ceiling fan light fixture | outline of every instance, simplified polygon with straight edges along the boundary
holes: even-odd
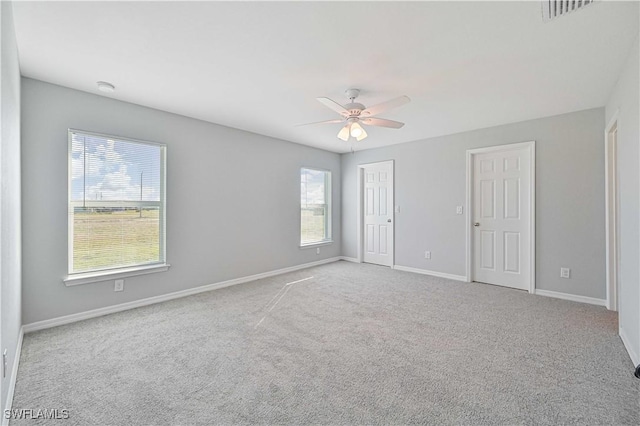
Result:
[[[337,136],[338,136],[338,138],[346,142],[347,141],[348,141],[350,135],[350,131],[351,123],[348,123],[341,129]]]
[[[355,138],[356,138],[362,135],[363,131],[363,129],[358,123],[354,123],[351,125],[350,134],[351,136]]]
[[[357,139],[355,140],[360,141],[364,139],[368,136],[365,130],[363,128],[362,131],[360,135],[355,138]]]

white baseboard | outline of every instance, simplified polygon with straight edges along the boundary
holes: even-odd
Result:
[[[356,263],[362,263],[356,258],[344,256],[341,256],[340,259],[346,261]]]
[[[12,404],[15,388],[20,360],[22,346],[24,334],[24,327],[21,327],[19,333],[18,340],[16,346],[13,364],[8,388],[6,401],[4,407],[5,410],[9,410],[12,408]],[[7,426],[10,420],[3,415],[2,426]]]
[[[291,272],[341,260],[340,256],[326,259],[258,274],[229,280],[157,296],[97,309],[31,323],[23,326],[24,333],[28,333],[67,324],[114,313],[184,297],[204,292],[218,289]]]
[[[443,278],[451,279],[453,280],[466,282],[467,281],[465,276],[451,274],[434,271],[427,270],[410,267],[398,265],[394,265],[393,268],[397,270],[415,273],[433,276]]]
[[[638,353],[632,347],[628,338],[626,334],[622,328],[619,328],[619,335],[630,357],[634,367],[640,365],[640,357]]]
[[[534,294],[542,296],[551,297],[566,300],[577,302],[590,304],[600,306],[606,306],[606,299],[601,299],[571,294],[565,293],[546,290],[536,289]]]

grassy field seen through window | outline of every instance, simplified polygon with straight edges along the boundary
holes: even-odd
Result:
[[[318,208],[301,208],[301,244],[305,244],[322,241],[325,239],[325,222],[324,207]]]
[[[73,254],[73,272],[114,268],[156,262],[160,261],[160,222],[158,209],[143,209],[141,213],[137,210],[111,211],[90,211],[74,213],[73,222],[74,229]]]

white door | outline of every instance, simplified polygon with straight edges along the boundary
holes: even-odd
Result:
[[[388,266],[393,266],[394,229],[393,224],[393,163],[389,162],[362,165],[363,172],[363,262]]]
[[[473,211],[473,280],[475,281],[521,289],[529,290],[531,273],[531,225],[531,156],[529,147],[515,149],[508,149],[475,154],[473,162]]]

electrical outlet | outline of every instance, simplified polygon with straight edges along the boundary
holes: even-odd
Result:
[[[429,251],[425,251],[424,255],[425,259],[431,259],[431,252]]]
[[[124,291],[124,279],[119,279],[121,280],[115,280],[114,291],[119,292]]]
[[[570,268],[561,268],[560,271],[560,277],[569,279],[571,275],[571,271]]]
[[[316,254],[319,255],[320,253],[320,248],[319,246],[316,250]]]
[[[456,209],[456,214],[458,215],[462,215],[463,213],[463,206],[457,206]]]

